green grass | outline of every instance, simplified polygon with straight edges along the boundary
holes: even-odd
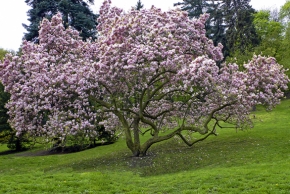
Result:
[[[265,112],[260,106],[255,113],[255,128],[237,132],[233,129],[221,129],[217,137],[212,137],[189,148],[175,140],[153,146],[149,151],[149,156],[141,158],[133,158],[125,145],[125,141],[121,139],[114,144],[98,147],[77,153],[40,156],[35,156],[42,147],[26,152],[0,155],[0,193],[89,193],[189,193],[254,193],[290,193],[290,121],[289,117],[290,109],[290,100],[285,100],[273,112]],[[0,152],[6,151],[5,145],[0,146]]]

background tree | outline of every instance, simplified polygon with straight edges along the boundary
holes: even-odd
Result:
[[[29,26],[24,24],[23,25],[27,32],[24,36],[25,40],[36,42],[38,41],[38,37],[39,25],[43,18],[47,18],[49,19],[58,12],[61,12],[63,19],[65,27],[71,26],[80,32],[80,35],[84,40],[91,37],[95,40],[96,36],[97,15],[92,12],[89,7],[89,4],[93,4],[94,0],[85,1],[83,0],[24,0],[31,8],[27,13],[30,24]]]
[[[141,0],[138,0],[138,1],[135,7],[136,10],[141,10],[144,6],[144,4],[142,4]]]
[[[281,58],[281,64],[283,64],[286,68],[290,69],[290,54],[289,56],[290,50],[290,1],[288,0],[287,0],[283,6],[281,8],[279,14],[279,18],[284,27],[283,37],[280,54]],[[287,75],[290,76],[290,72],[288,70]]]
[[[0,60],[2,61],[5,56],[9,51],[6,50],[2,48],[0,48]]]
[[[233,53],[238,52],[243,54],[249,51],[253,51],[253,48],[259,44],[259,39],[254,26],[253,22],[255,10],[249,5],[250,0],[224,0],[224,4],[225,16],[226,20],[225,21],[228,25],[228,29],[226,32],[226,48],[224,52],[226,56],[230,56],[232,52]]]
[[[279,17],[280,19],[285,21],[287,23],[289,21],[290,17],[290,1],[288,0],[287,0],[283,6],[281,8],[279,13]]]
[[[260,43],[251,49],[250,50],[246,50],[243,52],[238,52],[232,53],[232,54],[231,58],[228,58],[228,61],[235,61],[240,65],[242,66],[244,62],[246,62],[252,58],[253,53],[262,54],[266,56],[274,56],[280,64],[282,57],[282,44],[284,29],[284,27],[281,22],[277,21],[276,22],[276,17],[271,16],[271,10],[262,10],[254,14],[254,19],[253,23],[255,27],[257,34]]]
[[[198,18],[201,13],[206,13],[210,14],[210,18],[206,23],[207,36],[213,40],[215,44],[220,43],[224,44],[223,52],[225,59],[229,56],[236,52],[243,53],[254,48],[259,42],[253,23],[253,15],[255,11],[249,4],[249,0],[215,0],[211,1],[203,0],[185,0],[182,2],[174,4],[177,5],[182,5],[182,10],[188,11],[190,17]]]
[[[270,15],[270,20],[273,21],[277,22],[281,21],[280,16],[280,10],[278,8],[274,8],[270,10],[269,9]]]
[[[281,56],[280,53],[281,49],[281,45],[283,38],[283,33],[284,29],[283,24],[279,22],[272,19],[271,18],[270,10],[261,10],[255,14],[254,24],[257,32],[261,41],[259,45],[255,48],[255,52],[258,53],[262,53],[267,56],[274,56],[279,61],[281,60]]]
[[[290,50],[290,25],[288,23],[288,25],[283,27],[285,27],[284,33],[283,31],[284,34],[282,42],[280,49],[280,52],[279,52],[281,64],[285,65],[286,67],[290,68],[290,58],[289,54]]]
[[[215,45],[218,45],[218,43],[225,45],[225,34],[227,26],[224,22],[224,16],[222,8],[222,1],[218,0],[207,1],[205,0],[184,0],[183,2],[179,2],[174,4],[174,6],[178,6],[182,4],[181,9],[188,12],[188,16],[191,18],[198,18],[204,13],[208,13],[209,17],[205,24],[205,26],[207,37],[213,40]]]

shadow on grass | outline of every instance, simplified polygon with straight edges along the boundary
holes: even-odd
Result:
[[[204,168],[212,168],[218,166],[225,166],[242,165],[246,162],[247,163],[252,162],[252,158],[247,154],[248,150],[255,146],[255,140],[253,139],[242,140],[236,139],[237,140],[225,141],[227,142],[218,141],[202,142],[192,147],[187,147],[182,144],[177,144],[174,140],[157,145],[156,145],[150,149],[147,156],[143,157],[132,157],[131,153],[128,151],[109,153],[102,157],[90,159],[84,159],[72,164],[68,164],[54,168],[47,169],[47,171],[53,171],[65,168],[69,168],[75,171],[130,171],[141,176],[152,176],[180,172],[190,170],[196,170]]]
[[[24,152],[30,149],[15,150],[10,149],[8,150],[7,150],[0,152],[0,156],[8,155],[12,154],[16,154]]]
[[[21,152],[22,151],[9,150],[4,151],[0,152],[0,156],[5,155],[13,154]]]
[[[101,146],[109,145],[113,143],[111,142],[106,142],[102,143],[97,143],[94,145],[88,145],[84,146],[76,145],[64,147],[60,147],[52,148],[45,150],[41,149],[41,150],[25,152],[20,152],[22,153],[17,154],[17,156],[26,156],[28,157],[39,156],[54,155],[69,154],[84,151],[90,149]]]

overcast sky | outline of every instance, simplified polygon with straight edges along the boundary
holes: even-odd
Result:
[[[30,9],[23,0],[1,0],[0,5],[0,48],[11,50],[18,50],[21,44],[23,35],[25,31],[21,23],[30,24],[27,20],[27,16],[26,12]],[[251,0],[251,4],[255,9],[260,10],[258,9],[281,7],[287,0]],[[183,0],[142,0],[141,2],[144,4],[145,8],[150,8],[153,4],[157,7],[162,8],[164,11],[173,8],[173,3]],[[120,7],[126,10],[130,9],[133,6],[137,4],[137,0],[112,0],[113,5]],[[95,0],[95,5],[91,7],[95,13],[98,12],[99,8],[103,1],[104,0]]]

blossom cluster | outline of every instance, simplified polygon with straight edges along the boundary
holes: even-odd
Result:
[[[39,44],[35,44],[27,41],[23,42],[21,56],[7,56],[0,69],[1,81],[5,86],[6,91],[11,94],[11,99],[7,105],[10,117],[10,123],[19,135],[20,133],[27,132],[36,136],[43,136],[64,139],[68,134],[75,135],[81,133],[88,136],[97,136],[96,131],[96,116],[89,102],[88,96],[91,89],[89,79],[93,69],[92,62],[95,60],[93,56],[94,50],[80,38],[79,32],[70,28],[65,29],[62,23],[61,15],[59,14],[53,17],[51,21],[44,19],[41,24],[39,35]]]

